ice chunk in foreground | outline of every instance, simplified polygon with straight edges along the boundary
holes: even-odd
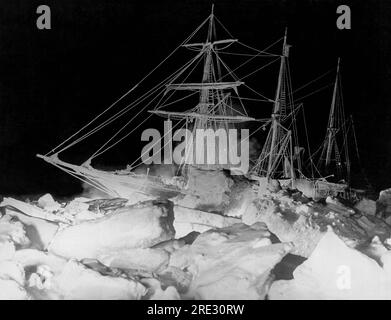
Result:
[[[391,275],[374,260],[354,249],[348,247],[334,232],[329,230],[320,241],[308,260],[298,267],[293,273],[294,279],[287,281],[276,281],[272,286],[269,292],[269,299],[391,299]]]
[[[0,261],[7,260],[9,260],[13,258],[15,253],[15,246],[13,242],[9,240],[0,240]]]
[[[188,271],[193,277],[190,288],[186,296],[187,298],[206,299],[264,299],[272,279],[270,272],[277,263],[292,249],[292,245],[287,243],[272,244],[269,238],[270,234],[263,223],[257,223],[251,226],[247,226],[243,224],[237,224],[226,228],[210,230],[200,235],[191,246],[186,246],[173,253],[171,257],[170,265]]]
[[[168,286],[166,289],[162,289],[160,281],[156,279],[152,278],[144,278],[143,280],[142,278],[142,282],[148,289],[148,294],[146,298],[150,300],[180,300],[180,296],[176,288],[172,286]]]
[[[210,229],[226,227],[241,222],[240,219],[225,216],[218,214],[211,213],[194,209],[183,207],[179,205],[174,205],[174,217],[175,215],[174,225],[176,232],[176,237],[182,237],[188,234],[193,231],[202,232],[206,231]]]
[[[46,249],[48,245],[53,238],[59,228],[58,224],[38,218],[27,215],[18,211],[6,208],[5,210],[6,214],[10,216],[15,217],[21,222],[22,222],[26,230],[27,235],[31,241],[34,246],[39,249]]]
[[[142,248],[148,248],[160,242],[173,239],[175,235],[175,231],[173,227],[173,206],[171,202],[167,201],[157,201],[153,200],[130,206],[126,206],[96,220],[83,222],[77,225],[70,226],[57,233],[50,246],[48,251],[63,257],[81,259],[86,258],[97,259],[101,256],[105,256],[129,249]]]
[[[13,261],[7,260],[9,261],[0,261],[0,300],[24,300],[29,298],[29,296],[25,290],[23,286],[25,281],[25,273],[23,267],[18,263]]]
[[[271,195],[267,194],[262,196],[255,202],[256,210],[247,210],[242,218],[243,222],[250,225],[258,221],[266,224],[269,230],[279,238],[282,242],[293,242],[295,246],[292,253],[305,257],[309,256],[323,234],[318,225],[311,223],[312,219],[310,215],[308,206],[296,202],[281,191],[280,193]]]
[[[0,278],[0,300],[25,300],[29,299],[29,296],[23,286],[22,286],[15,281],[13,280],[4,280]]]
[[[141,248],[127,249],[108,253],[105,255],[100,255],[96,258],[104,264],[112,268],[145,270],[143,271],[157,272],[163,269],[168,265],[169,259],[169,253],[163,249]]]
[[[58,292],[62,298],[66,299],[77,300],[89,299],[96,300],[131,300],[140,299],[146,292],[145,287],[139,282],[119,277],[115,277],[103,276],[94,270],[88,269],[80,263],[71,260],[66,265],[61,273],[52,277],[52,290]]]
[[[16,244],[18,244],[22,246],[29,245],[30,241],[26,235],[24,227],[22,223],[18,221],[17,221],[12,217],[8,215],[5,215],[0,218],[0,240],[8,240],[12,241]]]

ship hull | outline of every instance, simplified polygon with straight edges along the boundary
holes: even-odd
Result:
[[[348,188],[347,184],[333,183],[323,180],[322,180],[295,179],[294,187],[300,191],[306,196],[315,200],[324,199],[328,197],[328,196],[346,198]]]
[[[168,199],[186,193],[178,180],[176,184],[169,184],[161,177],[144,174],[136,174],[130,171],[125,170],[117,171],[105,171],[96,169],[91,166],[79,166],[68,163],[61,160],[56,157],[47,157],[39,155],[39,157],[52,164],[82,181],[107,194],[112,197],[131,198],[135,196],[135,194],[140,194],[152,197]],[[171,181],[175,182],[175,177]]]
[[[347,184],[336,183],[332,183],[327,181],[323,179],[314,179],[314,180],[298,178],[294,179],[288,178],[286,179],[277,179],[280,185],[285,188],[296,189],[303,193],[306,197],[311,198],[315,200],[325,199],[329,196],[334,197],[338,197],[348,199],[352,198],[352,191]],[[250,179],[258,181],[260,186],[267,186],[267,177],[261,177],[251,176]]]
[[[130,174],[126,175],[119,175],[113,172],[94,170],[94,172],[89,174],[89,180],[93,181],[94,183],[104,187],[106,189],[110,190],[109,195],[116,197],[126,198],[130,198],[134,197],[135,193],[160,198],[165,198],[169,199],[181,194],[181,190],[171,186],[167,185],[160,181],[158,177],[153,177],[146,175],[134,175]]]

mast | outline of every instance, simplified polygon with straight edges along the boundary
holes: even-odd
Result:
[[[245,115],[241,116],[232,116],[226,113],[226,108],[229,103],[230,94],[225,94],[224,90],[233,90],[238,96],[238,87],[245,83],[236,79],[233,81],[222,81],[220,61],[218,55],[217,49],[222,45],[229,45],[238,41],[238,39],[227,39],[217,40],[215,26],[214,5],[212,5],[211,12],[205,23],[208,23],[208,27],[206,41],[202,42],[188,43],[183,44],[180,46],[199,52],[194,61],[199,58],[203,59],[202,74],[201,82],[170,82],[165,84],[166,88],[164,95],[169,91],[199,91],[199,98],[196,107],[183,113],[157,110],[157,109],[149,111],[162,116],[171,117],[178,119],[187,119],[191,123],[195,122],[192,126],[192,130],[201,129],[206,129],[212,126],[216,127],[216,122],[222,122],[218,128],[223,127],[231,122],[254,121],[255,119]]]
[[[330,165],[331,159],[331,155],[334,142],[334,139],[337,128],[335,128],[335,110],[336,98],[338,86],[339,71],[340,65],[340,58],[338,58],[336,77],[334,87],[332,100],[327,131],[327,141],[326,162],[326,168]]]
[[[211,13],[209,17],[209,24],[207,37],[206,41],[206,45],[205,50],[206,50],[205,57],[205,61],[203,71],[202,83],[211,83],[211,75],[212,53],[213,44],[212,41],[213,24],[214,12],[214,3],[212,5]],[[199,109],[200,113],[204,114],[208,114],[208,106],[210,89],[206,86],[201,89],[200,94],[200,100]],[[200,127],[204,128],[208,124],[204,121],[200,121]]]
[[[283,79],[283,74],[285,67],[285,59],[288,55],[287,44],[287,29],[286,27],[284,37],[282,53],[279,73],[275,99],[274,105],[273,112],[271,116],[272,120],[272,136],[271,145],[268,164],[267,175],[268,180],[272,173],[273,164],[275,160],[277,152],[277,142],[278,134],[280,123],[280,112],[281,106],[280,101],[282,81]]]
[[[230,107],[230,93],[225,93],[225,90],[233,90],[238,95],[238,87],[245,83],[237,80],[234,76],[234,81],[222,81],[220,66],[220,60],[218,56],[218,50],[221,45],[228,45],[238,41],[237,39],[227,39],[217,40],[215,26],[214,5],[212,5],[211,13],[208,18],[208,28],[205,42],[187,43],[181,46],[197,51],[199,50],[201,59],[203,59],[202,74],[201,82],[194,82],[170,83],[166,84],[166,92],[171,90],[178,91],[187,90],[194,91],[198,91],[199,97],[197,104],[194,108],[184,112],[175,112],[156,110],[150,112],[166,117],[171,117],[175,119],[184,119],[190,125],[195,140],[197,136],[198,129],[223,129],[228,130],[228,124],[249,121],[256,121],[258,120],[247,116],[247,114],[241,116],[227,114],[226,109]],[[214,154],[218,156],[219,144],[209,144],[208,139],[204,138],[204,149],[202,153],[200,151],[200,160],[204,161],[205,155]],[[219,164],[218,162],[214,164],[199,164],[204,169],[218,169],[226,167],[226,164]],[[214,147],[216,150],[209,149]]]

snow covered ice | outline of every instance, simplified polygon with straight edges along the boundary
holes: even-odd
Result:
[[[261,191],[252,184],[219,176],[224,181],[219,197],[211,198],[210,193],[220,184],[202,184],[207,205],[202,207],[202,199],[177,198],[173,201],[153,199],[135,202],[131,199],[97,197],[91,198],[77,197],[63,203],[49,195],[27,202],[12,198],[4,198],[1,204],[0,233],[0,299],[246,299],[391,299],[391,226],[387,223],[389,199],[388,192],[382,192],[378,201],[362,200],[352,207],[332,197],[323,202],[316,202],[297,191],[272,186]]]

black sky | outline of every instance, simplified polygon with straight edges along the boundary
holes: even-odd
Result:
[[[35,153],[45,153],[79,128],[137,82],[179,44],[210,13],[211,1],[199,0],[166,1],[52,0],[43,1],[15,0],[1,0],[0,9],[0,194],[29,194],[49,192],[62,196],[80,190],[78,181],[35,157]],[[282,36],[287,25],[289,43],[293,45],[290,57],[293,87],[298,87],[335,66],[338,55],[342,58],[342,77],[346,112],[354,116],[363,166],[376,189],[391,187],[391,78],[391,46],[390,34],[391,1],[337,1],[223,0],[215,1],[215,14],[235,36],[245,43],[261,49]],[[320,143],[325,131],[332,91],[327,90],[304,101],[311,141],[314,146]],[[131,158],[139,155],[140,140],[137,134],[120,148],[104,159],[101,164],[116,165],[123,161],[124,154]],[[352,16],[352,30],[338,30],[336,26],[336,7],[341,4],[350,5]],[[52,30],[38,30],[36,26],[36,7],[41,4],[49,5],[52,13]],[[260,78],[252,85],[267,89],[274,79],[264,80]],[[89,155],[86,146],[75,151],[81,160]]]

